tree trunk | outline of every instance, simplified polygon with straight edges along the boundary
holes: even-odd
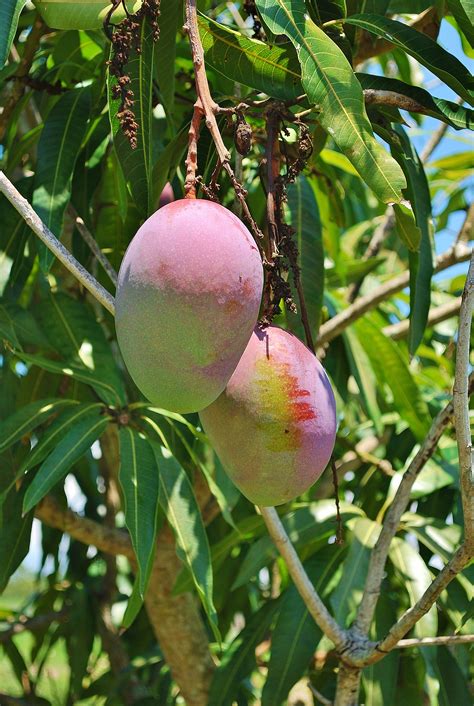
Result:
[[[182,565],[176,554],[174,540],[170,528],[164,528],[158,536],[157,551],[145,600],[147,612],[166,661],[170,668],[174,679],[179,686],[187,706],[207,706],[210,683],[214,667],[209,648],[209,641],[196,599],[190,592],[176,596],[172,595],[173,587]]]
[[[341,662],[339,668],[334,706],[358,706],[359,700],[359,692],[361,672],[360,668],[351,667]]]

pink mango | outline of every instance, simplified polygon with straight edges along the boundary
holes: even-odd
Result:
[[[174,193],[171,183],[167,182],[164,187],[160,195],[158,204],[158,208],[161,208],[166,205],[174,201],[175,200]]]
[[[225,390],[212,405],[199,413],[202,425],[230,478],[251,502],[264,506],[280,505],[296,497],[307,490],[320,476],[329,462],[335,441],[336,429],[336,410],[334,394],[325,371],[313,353],[294,335],[275,326],[262,329],[256,328]]]
[[[129,373],[145,397],[157,406],[182,413],[200,410],[212,403],[225,388],[248,342],[257,320],[263,285],[263,269],[260,254],[248,230],[236,216],[219,204],[202,200],[187,199],[175,201],[159,209],[140,228],[127,249],[120,269],[116,297],[116,329],[119,346]]]

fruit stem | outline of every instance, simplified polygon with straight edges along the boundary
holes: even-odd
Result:
[[[201,119],[204,118],[215,144],[219,160],[223,165],[229,161],[230,155],[224,143],[217,124],[216,115],[219,109],[217,103],[212,99],[206,73],[203,48],[200,38],[197,17],[196,0],[186,0],[185,4],[186,16],[186,23],[184,28],[189,38],[195,75],[195,82],[197,98],[195,105],[189,133],[188,154],[186,161],[187,172],[185,183],[185,192],[186,198],[196,198],[195,179],[197,167],[197,144]]]

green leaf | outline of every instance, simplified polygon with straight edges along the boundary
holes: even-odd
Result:
[[[443,81],[470,104],[474,104],[474,78],[458,59],[426,35],[401,22],[373,14],[365,14],[347,17],[344,23],[354,25],[375,35],[384,38],[408,53]]]
[[[41,303],[35,310],[36,316],[52,345],[61,355],[65,361],[81,366],[93,373],[100,380],[114,390],[122,405],[126,403],[126,394],[122,376],[116,365],[111,348],[93,310],[86,304],[62,293],[54,294],[50,291],[41,298]]]
[[[257,6],[272,32],[286,34],[295,46],[302,69],[302,82],[309,99],[320,111],[318,118],[322,126],[327,130],[343,153],[348,157],[356,169],[380,200],[389,203],[399,203],[402,199],[401,190],[406,184],[400,168],[375,139],[370,122],[366,114],[362,90],[347,59],[337,45],[308,18],[303,0],[257,0]]]
[[[291,585],[285,593],[280,611],[272,633],[271,654],[267,677],[262,694],[262,706],[280,706],[286,699],[291,688],[305,673],[322,634],[308,610],[295,586]],[[339,565],[344,548],[332,546],[323,550],[304,565],[306,571],[316,590],[323,599],[327,595],[331,580]]]
[[[216,639],[220,641],[216,612],[213,602],[213,578],[209,544],[199,508],[190,482],[185,472],[173,457],[166,457],[159,449],[155,451],[160,475],[160,502],[168,520],[175,534],[179,553],[183,561],[192,575],[195,586],[208,617]]]
[[[23,407],[5,420],[0,423],[0,452],[8,448],[17,441],[28,434],[37,427],[49,417],[64,407],[77,404],[76,400],[50,398],[35,401]]]
[[[352,622],[361,599],[367,574],[371,552],[380,533],[381,525],[366,518],[357,518],[349,522],[349,526],[352,530],[352,538],[348,553],[343,563],[342,578],[331,598],[331,602],[337,622],[346,628]]]
[[[99,409],[103,409],[103,405],[99,403],[79,403],[59,414],[61,415],[51,423],[32,450],[25,459],[18,470],[17,477],[21,477],[26,471],[33,468],[44,460],[49,453],[61,440],[66,434],[71,427],[76,425],[83,417],[88,417],[91,412],[97,413]]]
[[[300,278],[307,309],[310,328],[315,340],[319,326],[324,293],[324,254],[322,236],[322,228],[317,201],[310,183],[305,176],[301,175],[294,184],[290,184],[287,191],[289,216],[289,222],[296,231],[295,240],[298,250],[298,266],[300,270]],[[296,317],[289,314],[287,320],[289,329],[304,339],[304,332],[300,320],[300,316]],[[296,306],[300,309],[297,294],[293,285],[293,295]]]
[[[441,646],[436,653],[437,672],[439,679],[440,688],[439,695],[439,706],[452,706],[454,703],[457,706],[472,706],[472,695],[470,691],[469,681],[461,669],[459,662],[451,652],[449,648]]]
[[[88,592],[84,585],[78,584],[71,592],[69,597],[70,603],[70,613],[67,625],[65,639],[71,674],[69,687],[73,695],[78,698],[82,690],[82,682],[86,672],[94,641],[95,619],[92,602],[89,598]]]
[[[364,706],[385,706],[389,704],[397,704],[396,695],[398,684],[400,650],[394,649],[380,661],[365,668],[362,673],[362,681],[364,689]],[[397,617],[394,601],[383,591],[377,601],[375,620],[372,625],[370,637],[375,640],[381,635],[385,635],[396,621]]]
[[[270,46],[260,41],[245,36],[213,21],[201,15],[198,20],[201,39],[205,55],[206,64],[222,75],[280,100],[294,100],[304,92],[301,82],[301,71],[298,60],[292,48],[284,46]]]
[[[336,512],[335,503],[331,500],[322,500],[303,507],[298,507],[281,518],[286,531],[295,547],[303,547],[307,550],[311,546],[325,544],[330,536],[336,533]],[[242,563],[232,587],[234,589],[247,584],[263,567],[268,565],[277,558],[278,552],[270,537],[266,535],[253,544]],[[341,507],[341,515],[343,519],[363,514],[356,506],[342,502]]]
[[[160,479],[158,466],[154,451],[149,441],[145,437],[129,427],[122,427],[119,432],[120,444],[120,462],[119,479],[123,494],[124,502],[125,523],[129,531],[138,564],[139,574],[133,596],[141,601],[130,601],[131,605],[140,604],[144,598],[151,572],[155,551],[155,546],[158,524],[158,516]],[[136,610],[132,610],[123,622],[125,626],[129,625]]]
[[[108,383],[102,380],[98,374],[85,367],[66,362],[59,362],[34,354],[29,354],[22,351],[16,351],[16,355],[23,361],[30,363],[50,372],[63,376],[67,376],[89,385],[97,392],[98,396],[111,406],[121,406],[121,401],[115,389]]]
[[[313,13],[314,20],[318,25],[322,25],[326,22],[336,19],[341,19],[345,17],[347,13],[346,0],[309,0],[309,6]]]
[[[0,595],[4,590],[11,576],[21,563],[29,550],[31,527],[34,513],[29,513],[23,518],[22,507],[27,486],[23,484],[18,490],[13,486],[3,497],[3,487],[1,488],[3,499],[2,497],[0,509]],[[9,480],[2,477],[2,487],[4,479]]]
[[[394,130],[399,140],[391,143],[392,153],[401,165],[407,179],[407,188],[406,192],[413,207],[416,223],[421,233],[421,237],[419,253],[411,252],[409,257],[410,267],[410,324],[408,340],[410,354],[414,355],[423,338],[427,322],[431,299],[431,280],[434,270],[434,249],[430,191],[422,163],[414,147],[401,126],[395,126]]]
[[[377,389],[376,378],[367,352],[355,333],[348,327],[343,333],[343,340],[351,372],[357,384],[367,415],[373,423],[376,430],[381,432],[382,426],[381,414],[377,399]]]
[[[91,89],[89,87],[71,90],[60,97],[47,116],[38,146],[37,165],[32,205],[38,215],[57,238],[61,236],[65,209],[70,199],[73,172],[82,141],[86,133],[91,103]],[[41,267],[44,271],[48,271],[55,257],[42,243],[38,243]]]
[[[417,253],[420,247],[421,237],[421,232],[415,221],[412,209],[403,204],[396,204],[393,206],[395,215],[396,229],[398,234],[408,249],[410,253]]]
[[[397,537],[392,540],[389,553],[389,558],[397,572],[401,583],[405,586],[409,596],[412,607],[421,597],[432,581],[432,577],[428,568],[418,552],[407,542]],[[420,637],[435,636],[437,633],[437,618],[436,607],[434,604],[431,609],[418,621],[414,629],[417,636]]]
[[[16,31],[20,14],[22,9],[25,4],[26,0],[2,0],[0,7],[0,68],[2,68],[7,61],[10,50]]]
[[[241,683],[247,675],[251,673],[255,666],[255,648],[264,638],[274,618],[276,612],[280,604],[279,601],[268,601],[246,622],[245,627],[233,641],[224,653],[219,667],[215,670],[210,689],[208,706],[233,706]]]
[[[120,99],[113,97],[113,89],[118,80],[109,72],[108,76],[109,112],[114,144],[128,187],[138,209],[145,218],[155,210],[155,204],[152,177],[153,159],[152,148],[153,92],[154,60],[156,48],[153,38],[153,31],[148,20],[144,19],[140,29],[140,46],[132,48],[127,66],[127,72],[131,80],[130,87],[134,95],[133,109],[138,126],[136,148],[132,149],[128,139],[123,133],[116,114],[120,109]]]
[[[474,0],[447,0],[447,2],[449,9],[455,18],[457,23],[471,45],[474,48]]]
[[[392,91],[412,99],[421,105],[424,110],[424,114],[431,116],[446,123],[457,130],[465,128],[472,129],[474,125],[474,110],[461,106],[453,102],[433,96],[427,91],[417,86],[413,86],[397,79],[363,73],[355,73],[364,90],[368,89],[386,91]]]
[[[182,4],[182,0],[160,0],[160,18],[159,23],[160,33],[156,48],[156,52],[157,58],[154,63],[154,69],[164,106],[169,117],[172,113],[174,104],[175,78],[176,35],[182,21],[183,11]]]
[[[34,507],[67,473],[72,466],[85,454],[104,431],[111,418],[96,411],[73,427],[72,427],[42,464],[35,475],[25,495],[23,508],[24,514]]]
[[[387,384],[392,391],[393,399],[393,404],[402,419],[406,421],[417,440],[422,441],[429,429],[430,421],[427,407],[397,344],[383,334],[380,316],[376,315],[363,316],[355,324],[356,334],[368,357],[377,377],[379,385]]]
[[[69,0],[33,0],[42,16],[49,26],[55,29],[97,29],[101,28],[106,15],[110,7],[110,0],[90,0],[78,2]],[[118,23],[126,16],[121,2],[113,15],[113,22]],[[127,0],[127,7],[129,12],[136,12],[141,5],[141,0]]]

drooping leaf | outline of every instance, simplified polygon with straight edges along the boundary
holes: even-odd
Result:
[[[271,652],[267,678],[262,693],[262,706],[279,706],[284,703],[292,686],[303,676],[309,664],[322,633],[308,610],[295,586],[291,585],[286,592],[272,633]],[[323,550],[305,564],[305,569],[317,592],[324,599],[328,592],[328,588],[341,560],[344,548],[332,546]]]
[[[281,100],[293,100],[304,92],[301,82],[301,71],[297,57],[290,46],[270,46],[258,40],[247,37],[201,15],[198,19],[201,39],[205,54],[206,63],[224,76]]]
[[[154,59],[157,45],[153,42],[153,31],[147,19],[141,23],[139,40],[140,46],[132,48],[127,66],[127,72],[131,80],[130,87],[134,95],[133,110],[138,124],[136,148],[132,148],[131,144],[122,131],[117,114],[120,110],[121,99],[113,97],[113,90],[118,80],[109,72],[108,80],[109,100],[109,111],[114,144],[127,184],[136,206],[144,218],[149,215],[156,209],[153,199],[152,171],[153,167],[152,128]]]
[[[33,0],[36,6],[49,26],[55,29],[97,29],[101,28],[110,5],[109,0],[89,0],[85,2],[72,2],[68,0]],[[125,13],[121,2],[113,14],[113,22],[117,23],[124,19]],[[141,0],[127,0],[127,8],[129,12],[136,12],[141,4]]]
[[[322,500],[302,507],[298,507],[281,518],[283,525],[295,547],[304,546],[308,552],[310,546],[316,547],[326,543],[329,537],[335,533],[336,526],[335,522],[336,512],[335,503],[328,500]],[[232,587],[234,589],[244,585],[258,573],[260,569],[269,564],[278,556],[278,551],[270,538],[266,535],[253,544],[242,563],[238,574]],[[348,518],[362,514],[359,509],[352,505],[342,502],[341,507],[341,515],[344,521]]]
[[[155,543],[157,530],[159,489],[160,485],[159,471],[154,452],[150,442],[143,436],[130,427],[122,427],[119,432],[120,442],[120,462],[119,479],[123,494],[124,500],[125,523],[129,531],[139,568],[139,579],[138,586],[140,598],[143,600],[150,575],[155,551]]]
[[[451,652],[448,647],[440,646],[437,651],[436,660],[440,687],[439,694],[439,706],[451,706],[451,704],[456,704],[456,706],[470,706],[472,703],[472,696],[470,692],[469,680],[468,675],[464,674],[457,659]]]
[[[8,448],[17,441],[26,436],[49,417],[63,408],[68,406],[77,404],[76,400],[50,398],[32,402],[19,410],[5,420],[0,423],[0,452]]]
[[[400,650],[394,649],[380,661],[365,668],[362,674],[362,682],[364,690],[364,706],[385,706],[385,704],[396,703],[396,696],[399,678],[399,664]],[[396,621],[397,617],[394,602],[383,590],[377,602],[375,618],[370,637],[375,640],[381,635],[385,635]]]
[[[372,368],[367,352],[364,348],[354,332],[349,328],[343,332],[343,340],[351,372],[355,379],[368,416],[374,424],[376,430],[380,430],[382,426],[380,409],[377,400],[377,390],[376,377]]]
[[[381,327],[379,327],[380,319],[375,315],[367,315],[356,321],[355,326],[357,336],[367,355],[376,374],[379,385],[387,384],[391,389],[393,396],[393,403],[401,418],[405,420],[413,433],[418,440],[423,440],[428,430],[430,422],[427,406],[422,397],[419,389],[396,343],[382,333]]]
[[[25,4],[26,0],[2,0],[0,7],[0,68],[2,68],[7,60],[16,31],[20,14],[22,9]]]
[[[83,585],[79,584],[71,593],[71,612],[66,630],[65,639],[71,672],[70,685],[71,692],[78,698],[82,690],[82,682],[86,672],[94,640],[94,619],[93,608],[87,590]]]
[[[26,362],[58,375],[67,376],[89,385],[97,392],[98,396],[111,406],[121,406],[121,401],[119,395],[112,385],[101,379],[100,375],[85,367],[66,362],[60,362],[38,355],[18,351],[17,354],[20,359]]]
[[[407,180],[407,194],[412,205],[417,226],[421,233],[421,238],[419,252],[410,252],[409,258],[410,266],[410,325],[408,339],[410,355],[414,355],[423,337],[426,327],[431,299],[431,280],[434,270],[434,249],[430,191],[422,163],[412,143],[401,126],[394,127],[398,140],[391,143],[392,153],[402,166]]]
[[[472,47],[474,47],[474,4],[473,0],[448,0],[448,5],[449,9],[455,18],[460,28],[465,35]]]
[[[38,146],[37,165],[32,205],[39,216],[56,237],[61,237],[64,213],[70,198],[72,175],[81,144],[86,132],[91,102],[91,88],[87,87],[69,91],[60,97],[47,116]],[[47,272],[55,258],[46,247],[38,241],[41,268]]]
[[[174,104],[175,78],[176,35],[182,20],[183,11],[182,8],[182,0],[160,0],[160,19],[159,23],[160,33],[156,48],[156,59],[154,62],[154,67],[158,84],[165,108],[168,114],[172,113]]]
[[[410,602],[412,606],[419,600],[432,581],[432,577],[428,568],[418,552],[406,541],[396,536],[392,541],[389,553],[389,557],[397,572],[400,580],[402,584],[406,589],[410,598]],[[415,634],[419,637],[435,636],[437,632],[437,618],[436,607],[434,604],[431,609],[419,620],[415,627]]]
[[[402,199],[401,190],[406,184],[400,168],[374,137],[371,124],[366,114],[362,90],[347,59],[339,48],[307,15],[303,0],[257,0],[257,6],[267,24],[273,32],[288,36],[296,48],[302,71],[302,83],[311,103],[319,107],[319,120],[379,199],[388,203],[399,203]]]
[[[290,216],[290,223],[296,232],[294,237],[298,250],[298,266],[300,270],[300,279],[306,305],[310,327],[314,340],[317,338],[324,293],[324,254],[322,238],[322,229],[317,201],[313,190],[308,180],[302,175],[287,189],[288,199],[288,208]],[[295,317],[289,314],[288,319],[289,328],[304,339],[304,331],[300,321],[301,315],[299,299],[293,285],[293,297],[299,312],[299,316]]]
[[[184,154],[188,140],[188,125],[186,125],[167,145],[163,151],[159,154],[156,162],[153,168],[153,174],[152,197],[153,203],[158,203],[159,197],[167,181],[171,181]]]
[[[424,114],[431,116],[446,123],[457,130],[465,128],[470,129],[474,126],[474,110],[465,107],[453,102],[433,96],[426,90],[418,86],[413,86],[397,79],[373,75],[365,73],[357,73],[356,75],[364,90],[391,91],[414,100],[425,110]]]
[[[216,612],[213,601],[213,578],[209,544],[199,508],[190,482],[185,472],[173,457],[167,457],[159,450],[155,450],[160,476],[160,502],[167,518],[175,534],[179,552],[185,564],[192,575],[195,587],[203,605],[216,638],[220,641]]]
[[[4,489],[10,481],[7,475],[3,474],[0,490],[2,495],[0,502],[0,594],[3,592],[11,576],[21,563],[29,550],[31,529],[33,518],[33,512],[23,516],[22,509],[24,499],[28,484],[23,484],[18,490],[12,486],[4,496]]]
[[[405,51],[442,80],[451,88],[468,102],[474,105],[474,78],[460,61],[452,54],[446,50],[425,34],[399,21],[372,14],[365,14],[361,15],[354,15],[345,19],[345,23],[353,25],[388,40]]]
[[[224,653],[221,663],[215,672],[211,683],[208,706],[232,706],[236,697],[240,684],[246,676],[250,674],[255,664],[255,648],[263,639],[274,618],[279,605],[279,601],[272,601],[264,604],[251,618],[245,627],[233,641]]]
[[[107,341],[103,330],[97,320],[93,310],[84,303],[62,293],[55,294],[49,292],[41,298],[41,305],[36,308],[35,313],[52,345],[61,355],[65,361],[84,367],[115,391],[122,405],[126,403],[126,395],[122,377],[115,362],[110,345]]]
[[[109,417],[95,410],[78,424],[71,428],[41,465],[28,488],[25,495],[23,509],[25,513],[34,507],[67,473],[70,469],[90,448],[103,432],[110,421]]]
[[[370,559],[370,555],[381,530],[380,524],[363,517],[349,522],[349,526],[352,530],[352,538],[348,553],[344,561],[342,573],[343,577],[331,597],[331,603],[334,609],[335,617],[338,623],[346,627],[352,622],[361,599]]]

